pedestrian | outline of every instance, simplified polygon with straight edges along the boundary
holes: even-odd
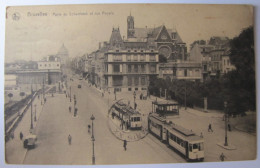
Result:
[[[123,145],[125,151],[128,149],[126,148],[127,146],[127,141],[125,139]]]
[[[232,125],[228,124],[228,130],[231,131],[231,126]]]
[[[211,132],[209,131],[213,132],[211,124],[209,124],[208,128],[208,132]]]
[[[89,124],[88,127],[88,133],[90,133],[91,126]]]
[[[203,135],[201,131],[200,137],[203,138]]]
[[[72,139],[71,135],[69,133],[68,139],[69,145],[71,145]]]
[[[137,103],[135,103],[134,107],[135,111],[137,107]]]
[[[11,135],[11,139],[14,139],[14,132],[12,130]]]
[[[69,112],[71,112],[71,106],[69,106]]]
[[[23,134],[24,133],[20,132],[20,140],[24,139],[23,138]]]
[[[225,155],[222,153],[220,156],[220,160],[223,161],[225,160]]]

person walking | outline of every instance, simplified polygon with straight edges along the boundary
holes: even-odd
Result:
[[[232,125],[228,124],[228,129],[231,133],[231,126]]]
[[[23,138],[23,134],[24,133],[20,132],[20,140],[24,139]]]
[[[127,141],[125,139],[123,145],[125,151],[128,149],[126,148],[127,146]]]
[[[222,153],[221,152],[220,159],[222,161],[226,160],[225,159],[225,155]]]
[[[213,132],[213,130],[211,124],[209,124],[208,127],[208,132],[211,132],[209,131]]]
[[[69,145],[71,145],[72,139],[71,135],[69,133],[68,139]]]

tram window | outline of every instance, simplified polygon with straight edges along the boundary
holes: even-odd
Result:
[[[189,151],[192,152],[192,144],[189,144]]]
[[[193,149],[198,149],[198,144],[193,144]]]
[[[199,146],[199,151],[203,151],[204,149],[203,143],[200,143]]]

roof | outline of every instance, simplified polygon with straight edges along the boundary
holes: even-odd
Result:
[[[178,105],[178,103],[174,101],[168,102],[170,101],[153,101],[152,104],[159,105]]]
[[[120,32],[119,28],[113,28],[109,43],[110,43],[110,45],[114,46],[115,44],[122,43],[123,42]]]
[[[135,37],[138,39],[148,38],[148,37],[153,39],[154,41],[157,38],[161,31],[163,27],[164,27],[166,26],[162,25],[160,26],[159,26],[155,28],[137,28],[133,29],[135,30]],[[177,31],[172,29],[166,29],[169,35],[172,37],[171,34],[174,33],[175,33],[175,39],[177,43],[183,43],[183,42]]]

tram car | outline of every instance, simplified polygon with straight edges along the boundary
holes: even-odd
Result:
[[[128,127],[126,128],[135,129],[141,129],[142,127],[142,117],[140,113],[132,108],[131,106],[127,105],[122,102],[118,101],[120,102],[115,103],[112,110],[112,117],[117,117],[120,121],[121,119],[122,123],[126,125]]]
[[[148,117],[148,131],[168,146],[174,149],[183,156],[184,156],[186,160],[191,161],[203,161],[204,159],[204,139],[199,136],[195,135],[195,133],[194,132],[184,128],[171,122],[168,122],[165,118],[161,117],[157,114],[151,113]]]

